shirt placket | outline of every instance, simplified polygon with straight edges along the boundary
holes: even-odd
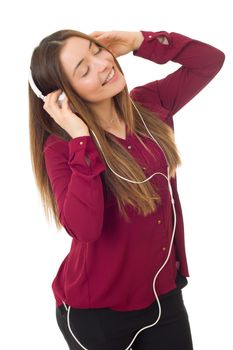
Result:
[[[147,177],[151,175],[152,174],[152,170],[149,166],[149,162],[145,155],[144,154],[144,149],[142,150],[143,147],[139,141],[140,146],[139,148],[136,142],[136,138],[131,136],[132,137],[127,137],[126,140],[121,140],[124,142],[123,144],[137,160],[139,164],[143,164],[142,169],[144,170],[145,174]],[[167,225],[162,221],[166,219],[165,217],[166,216],[161,213],[158,217],[157,211],[155,214],[155,222],[154,220],[155,227],[155,231],[161,233],[160,237],[160,241],[162,253],[163,257],[165,257],[167,253],[168,249],[168,240],[169,236],[167,231],[169,227],[169,225]],[[163,176],[161,175],[155,175],[155,177],[158,176]],[[157,171],[161,171],[161,168],[160,170]]]

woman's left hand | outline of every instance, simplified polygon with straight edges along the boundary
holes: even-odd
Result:
[[[115,57],[119,57],[139,48],[139,47],[142,42],[144,38],[141,32],[125,31],[95,31],[90,34],[88,34],[105,46],[106,48],[110,50]]]

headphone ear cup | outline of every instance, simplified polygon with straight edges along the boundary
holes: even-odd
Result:
[[[61,108],[62,103],[65,98],[67,98],[66,94],[63,92],[62,92],[59,97],[58,99],[58,103]],[[69,108],[71,109],[74,114],[75,112],[75,111],[70,102],[68,101]]]
[[[62,92],[59,97],[58,100],[60,102],[62,102],[66,96],[64,92]]]
[[[57,101],[59,106],[61,107],[62,106],[62,102],[63,102],[66,96],[66,95],[63,91],[59,96]]]

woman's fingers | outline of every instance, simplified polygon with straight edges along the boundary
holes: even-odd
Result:
[[[97,40],[105,44],[106,43],[109,41],[112,41],[114,39],[114,35],[113,31],[109,32],[109,31],[96,31],[92,33],[91,36]]]
[[[62,91],[63,90],[60,89],[53,91],[46,95],[45,98],[45,103],[48,104],[51,102],[49,101],[53,102],[58,98]]]
[[[104,33],[104,31],[95,31],[90,34],[88,35],[91,36],[95,37],[100,35]]]
[[[62,91],[63,90],[59,89],[57,90],[52,92],[46,95],[44,101],[43,109],[45,109],[49,114],[49,110],[50,112],[52,108],[54,109],[56,105],[58,98]]]

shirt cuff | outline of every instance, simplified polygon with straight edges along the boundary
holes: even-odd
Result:
[[[144,38],[144,39],[138,49],[132,51],[134,56],[138,56],[150,60],[151,57],[153,57],[155,62],[159,64],[163,64],[167,62],[167,59],[164,59],[168,54],[171,50],[172,44],[172,38],[170,34],[168,32],[164,31],[159,31],[157,32],[140,30]],[[169,44],[165,44],[161,43],[157,38],[161,36],[165,36],[167,39]]]
[[[96,175],[107,169],[106,166],[100,155],[96,145],[90,135],[80,136],[72,139],[68,142],[69,152],[69,158],[68,163],[71,168],[76,171],[77,170],[82,173],[89,175],[94,174]],[[87,163],[85,156],[90,159],[90,164]]]

